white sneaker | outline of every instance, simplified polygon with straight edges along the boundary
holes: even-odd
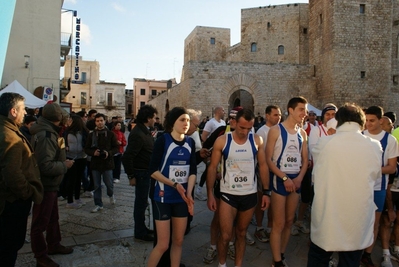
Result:
[[[67,209],[78,209],[82,207],[82,205],[74,202],[72,203],[67,203],[66,206]]]
[[[115,183],[119,183],[121,181],[118,179],[114,179],[113,182]]]
[[[212,264],[215,259],[217,255],[217,251],[211,247],[210,246],[207,250],[206,254],[203,258],[203,262],[207,264]]]
[[[390,255],[383,255],[381,265],[381,267],[391,267],[393,266],[390,258]]]
[[[86,203],[80,199],[76,199],[75,202],[75,203],[79,204],[83,206],[87,204]]]
[[[114,194],[113,196],[109,197],[110,203],[111,205],[115,205],[116,201]]]
[[[83,196],[87,198],[92,198],[93,196],[93,192],[89,191],[85,191],[87,192],[84,192]]]
[[[255,241],[249,233],[247,230],[246,235],[246,242],[248,245],[252,245],[256,242]]]
[[[96,205],[95,208],[90,212],[95,213],[103,209],[103,207],[101,206]]]
[[[338,265],[338,260],[336,258],[332,257],[331,256],[328,267],[337,267]]]
[[[207,196],[203,195],[202,191],[195,190],[194,197],[199,200],[201,201],[205,201],[207,200]]]
[[[397,261],[399,262],[399,251],[395,251],[393,246],[391,247],[390,248],[390,254],[391,254],[390,256],[392,260]]]
[[[307,227],[303,221],[296,221],[298,222],[294,222],[296,223],[294,224],[298,231],[299,231],[305,234],[309,234],[310,232],[310,231]]]

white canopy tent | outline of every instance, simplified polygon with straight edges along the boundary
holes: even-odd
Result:
[[[317,116],[321,116],[322,110],[318,109],[309,103],[308,102],[307,109],[308,107],[308,111],[313,111],[315,112]]]
[[[25,97],[25,106],[32,109],[35,108],[39,108],[44,106],[47,102],[35,96],[27,90],[16,80],[15,80],[6,87],[0,91],[0,95],[6,92],[17,93]]]

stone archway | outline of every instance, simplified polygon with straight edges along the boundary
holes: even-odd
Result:
[[[254,111],[255,100],[254,97],[254,92],[257,90],[258,84],[255,78],[249,75],[245,74],[238,74],[229,78],[225,84],[224,88],[228,93],[229,97],[228,108],[229,110],[236,106],[242,106],[250,109]]]
[[[253,112],[254,110],[254,101],[253,97],[247,90],[239,89],[238,89],[231,94],[228,102],[229,106],[229,109],[234,108],[232,107],[240,106],[251,109]]]

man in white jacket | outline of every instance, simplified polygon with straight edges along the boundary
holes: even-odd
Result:
[[[363,248],[364,249],[373,243],[373,229],[376,206],[373,200],[374,182],[381,177],[381,164],[382,150],[379,142],[363,135],[362,131],[365,123],[365,116],[360,107],[353,104],[346,104],[338,110],[334,118],[338,120],[336,134],[320,139],[312,151],[314,162],[313,176],[314,180],[314,199],[312,208],[311,241],[308,257],[308,267],[327,266],[333,252],[338,250],[340,266],[359,266]]]

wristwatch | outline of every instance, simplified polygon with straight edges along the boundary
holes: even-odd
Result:
[[[289,177],[286,176],[282,177],[283,182],[285,182],[285,181],[289,179],[287,178]]]
[[[173,185],[173,186],[176,190],[177,188],[178,183],[176,181]]]

